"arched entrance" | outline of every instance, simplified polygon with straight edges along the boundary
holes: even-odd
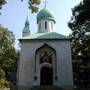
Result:
[[[41,69],[40,76],[40,85],[53,85],[53,72],[52,68],[48,67],[44,66],[46,67],[42,67]]]
[[[55,83],[55,78],[54,77],[56,76],[57,72],[57,63],[56,54],[56,50],[47,44],[45,42],[45,44],[36,50],[35,59],[35,76],[38,78],[34,80],[36,80],[35,83],[36,84],[37,82],[37,85],[54,85]]]

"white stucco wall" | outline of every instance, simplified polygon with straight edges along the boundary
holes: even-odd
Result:
[[[68,40],[30,40],[26,41],[23,41],[21,44],[21,54],[19,63],[18,74],[18,82],[19,86],[27,86],[40,85],[39,77],[37,80],[39,80],[34,82],[34,69],[35,59],[35,55],[36,49],[37,49],[46,43],[50,46],[56,50],[57,66],[57,73],[58,79],[54,84],[54,85],[63,86],[73,86],[72,68],[71,56],[70,41]]]
[[[51,20],[46,19],[44,20],[42,20],[38,22],[38,33],[45,32],[53,32],[54,28],[54,22]],[[47,29],[45,29],[45,21],[47,22]],[[39,28],[39,26],[41,23],[41,28]],[[52,23],[52,24],[51,25],[51,23]]]

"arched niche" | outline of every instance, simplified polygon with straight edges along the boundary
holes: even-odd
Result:
[[[41,75],[41,71],[43,67],[51,68],[50,67],[51,65],[52,69],[53,77],[53,80],[57,73],[57,63],[56,54],[56,50],[52,47],[49,45],[45,43],[45,44],[41,46],[41,47],[36,50],[35,57],[35,64],[34,73],[37,77],[37,79],[38,77],[40,81],[40,77],[43,77],[39,75]]]

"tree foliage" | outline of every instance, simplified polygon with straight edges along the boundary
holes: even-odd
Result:
[[[32,13],[34,13],[38,12],[39,7],[38,9],[38,7],[41,2],[41,0],[28,0],[29,8],[30,10],[31,8]],[[24,0],[20,0],[22,1]]]
[[[29,7],[27,8],[31,9],[32,13],[36,13],[37,12],[39,8],[38,7],[41,2],[41,0],[27,0],[27,1],[29,5]],[[7,3],[6,0],[0,0],[0,9],[2,9],[2,6],[6,4]],[[20,0],[23,1],[25,0]]]
[[[90,0],[83,0],[79,5],[75,6],[72,10],[72,16],[70,22],[69,21],[68,25],[72,31],[71,38],[72,36],[72,48],[74,64],[73,67],[74,65],[74,80],[76,80],[76,83],[84,85],[86,85],[90,84],[90,72],[89,74],[90,70]],[[76,60],[77,62],[74,61]]]
[[[0,67],[0,79],[5,78],[5,73]]]
[[[5,3],[6,5],[6,0],[0,0],[0,10]]]
[[[0,74],[1,72],[0,77],[1,79],[2,77],[1,73],[2,75],[5,71],[5,79],[11,81],[12,81],[11,74],[12,76],[12,73],[17,71],[17,62],[19,58],[19,52],[16,51],[14,47],[15,36],[14,36],[12,32],[5,28],[1,26],[0,27]]]

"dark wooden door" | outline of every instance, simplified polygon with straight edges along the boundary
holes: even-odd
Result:
[[[53,75],[52,68],[46,67],[42,67],[41,70],[41,74],[40,72],[41,79],[40,77],[41,81],[40,79],[40,85],[53,85]]]

